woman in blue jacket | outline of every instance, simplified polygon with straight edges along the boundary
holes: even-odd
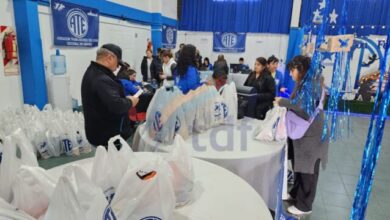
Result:
[[[174,73],[176,87],[177,85],[183,93],[186,94],[191,90],[195,90],[197,88],[202,85],[200,81],[200,77],[195,64],[196,60],[196,47],[190,44],[184,46],[180,55],[175,72]]]
[[[272,56],[268,58],[267,62],[268,68],[271,74],[275,81],[276,89],[276,96],[282,96],[282,94],[286,92],[286,88],[284,87],[283,86],[284,81],[284,77],[283,73],[277,70],[279,63],[279,59],[274,56]]]
[[[124,89],[125,95],[127,96],[131,95],[129,96],[135,95],[141,88],[142,90],[142,83],[137,81],[136,80],[136,71],[132,69],[128,69],[128,70],[122,72],[121,76],[118,75],[118,79],[119,79]]]

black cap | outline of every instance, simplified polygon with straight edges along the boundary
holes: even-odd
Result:
[[[114,44],[105,44],[101,47],[108,50],[114,54],[115,54],[118,59],[118,63],[123,63],[122,60],[122,49],[118,46]]]

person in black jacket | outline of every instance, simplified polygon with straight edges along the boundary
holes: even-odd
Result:
[[[110,138],[119,134],[125,139],[129,138],[132,131],[132,127],[128,115],[129,110],[132,106],[136,106],[139,98],[131,96],[126,97],[124,93],[123,88],[120,82],[113,73],[118,67],[118,63],[121,63],[122,52],[121,48],[113,44],[104,44],[97,52],[96,62],[92,61],[84,74],[81,87],[81,91],[83,110],[85,121],[85,129],[87,138],[90,143],[95,146],[107,146],[108,142]]]
[[[158,57],[153,56],[151,49],[146,51],[146,56],[144,57],[142,62],[141,65],[141,72],[143,77],[143,81],[146,82],[151,82],[154,78],[156,81],[159,85],[162,80],[160,77],[160,75],[163,71],[162,70],[162,66],[158,58]]]
[[[275,96],[275,82],[273,78],[269,72],[267,68],[267,61],[264,57],[260,57],[256,59],[254,71],[249,75],[244,85],[249,86],[256,88],[257,92],[257,100],[256,113],[255,117],[258,119],[264,119],[267,111],[273,107],[273,103]]]
[[[219,56],[218,54],[218,58],[217,61],[215,61],[213,69],[214,69],[214,72],[223,72],[227,74],[229,73],[229,69],[226,61],[224,57],[224,55],[220,54]]]

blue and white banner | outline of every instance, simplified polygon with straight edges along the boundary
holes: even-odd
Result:
[[[246,33],[236,33],[218,32],[214,32],[213,41],[213,50],[214,52],[241,53],[245,52],[246,38]]]
[[[98,45],[99,27],[99,11],[95,9],[81,6],[75,4],[69,3],[59,0],[51,0],[51,7],[53,20],[54,38],[54,45],[59,46],[91,47],[94,47]]]
[[[162,32],[162,47],[168,49],[173,49],[176,47],[177,37],[177,29],[176,27],[163,25]]]

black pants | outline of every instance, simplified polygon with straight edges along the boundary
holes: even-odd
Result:
[[[295,178],[294,185],[290,192],[291,197],[296,200],[295,207],[300,210],[305,212],[312,211],[312,205],[314,201],[316,193],[319,174],[320,162],[320,160],[317,160],[315,164],[314,174],[298,173],[297,171],[295,174]]]

